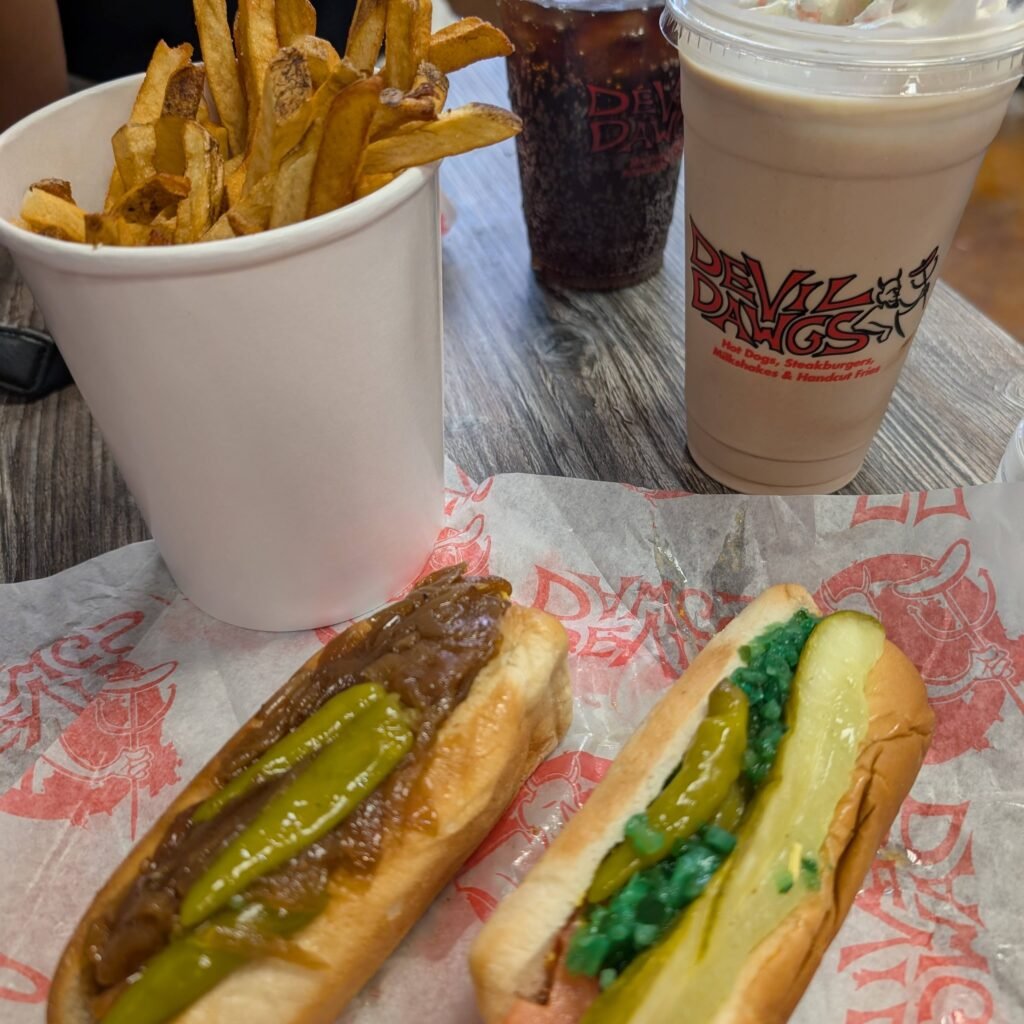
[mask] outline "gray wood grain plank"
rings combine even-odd
[[[448,454],[476,479],[498,472],[528,472],[622,481],[642,486],[712,492],[725,490],[696,468],[686,452],[683,401],[683,280],[685,252],[681,193],[662,273],[635,288],[607,294],[547,290],[532,277],[512,142],[447,161],[441,180],[458,213],[455,228],[444,244],[446,443]],[[853,493],[887,493],[990,481],[1014,424],[1024,415],[1024,349],[945,286],[936,289],[888,413],[862,472],[846,490]],[[0,582],[43,576],[147,535],[146,528],[77,389],[73,387],[34,403],[0,396]],[[506,102],[504,69],[498,61],[453,76],[452,101]],[[0,251],[0,321],[43,325],[5,254]]]

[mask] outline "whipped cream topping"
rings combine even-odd
[[[849,26],[867,29],[894,28],[946,33],[981,27],[1003,21],[1008,25],[1024,20],[1024,0],[738,0],[738,6],[753,11],[809,22],[837,26]]]

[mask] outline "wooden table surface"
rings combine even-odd
[[[691,462],[684,442],[682,339],[684,250],[681,189],[663,272],[639,287],[608,294],[551,291],[538,286],[531,273],[512,142],[446,162],[441,180],[458,216],[444,247],[447,452],[476,480],[498,472],[528,472],[620,481],[648,487],[723,491]],[[856,493],[888,493],[991,481],[1014,425],[1024,414],[1024,350],[950,289],[940,285],[933,295],[885,421],[863,469],[845,491]],[[0,396],[0,582],[48,575],[123,544],[145,538],[148,532],[77,390],[73,386],[34,403]],[[471,99],[506,103],[505,74],[500,61],[455,74],[451,100],[455,104]],[[0,250],[0,321],[42,326],[41,318],[5,254]]]

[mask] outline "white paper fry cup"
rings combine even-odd
[[[404,587],[425,563],[439,527],[443,494],[441,275],[437,167],[410,169],[379,191],[333,213],[271,232],[226,241],[150,249],[94,248],[36,236],[13,225],[27,185],[43,177],[71,180],[77,202],[86,209],[100,209],[113,160],[108,140],[128,116],[141,75],[82,92],[34,114],[0,136],[0,244],[9,246],[181,590],[204,611],[236,625],[273,630],[310,628],[367,612]]]

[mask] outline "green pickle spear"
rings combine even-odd
[[[328,701],[292,732],[273,745],[249,767],[193,811],[193,820],[200,822],[213,818],[222,808],[253,787],[288,771],[335,740],[350,723],[387,695],[385,688],[380,683],[364,683],[350,687]]]
[[[632,876],[669,856],[675,842],[689,838],[712,819],[735,787],[742,769],[747,740],[748,701],[741,689],[728,681],[722,681],[711,694],[707,716],[701,722],[676,774],[649,806],[646,813],[647,825],[661,840],[642,853],[630,837],[611,850],[600,865],[587,894],[588,902],[601,903],[621,889]]]
[[[667,1024],[679,1019],[679,1007],[685,1007],[688,1019],[711,1020],[728,999],[751,951],[818,887],[817,860],[839,801],[846,792],[869,717],[864,682],[883,652],[885,633],[877,620],[857,612],[838,612],[822,620],[813,630],[802,653],[792,687],[790,725],[773,770],[739,830],[736,849],[702,894],[660,944],[643,953],[590,1005],[580,1024]],[[797,883],[781,892],[777,878],[793,864],[815,863],[815,872],[799,873]]]
[[[182,904],[180,919],[183,927],[191,928],[217,911],[258,878],[275,869],[339,824],[389,775],[413,745],[413,732],[397,697],[391,695],[366,710],[338,740],[324,748],[294,780],[270,800],[249,825],[220,854],[189,891]]]
[[[317,914],[315,909],[300,911],[275,911],[261,904],[251,904],[240,910],[225,912],[193,932],[173,941],[145,965],[135,980],[128,985],[102,1020],[102,1024],[162,1024],[185,1010],[232,972],[259,955],[259,939],[285,938],[303,927]],[[248,933],[253,937],[252,949],[226,948],[218,943],[217,932],[223,929]]]

